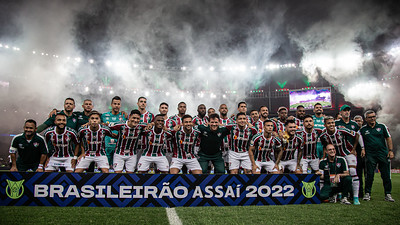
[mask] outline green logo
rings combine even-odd
[[[302,189],[302,194],[307,198],[312,198],[315,194],[316,192],[315,181],[311,182],[306,182],[302,181],[303,186]]]
[[[20,198],[23,194],[24,192],[24,188],[22,184],[23,184],[24,180],[17,181],[13,181],[6,179],[8,180],[6,180],[8,184],[6,187],[6,192],[7,196],[11,198],[12,199],[16,199]],[[22,190],[21,188],[22,186]]]

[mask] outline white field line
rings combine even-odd
[[[182,225],[182,223],[179,217],[176,212],[175,208],[166,208],[166,212],[168,217],[169,223],[171,225]]]

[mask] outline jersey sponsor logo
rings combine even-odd
[[[25,180],[16,181],[12,181],[7,179],[6,193],[9,198],[13,199],[17,199],[21,197],[23,195],[24,191],[24,186],[22,185],[24,181]]]
[[[21,149],[25,149],[24,148],[23,144],[19,144],[19,148]]]
[[[34,147],[38,147],[39,145],[39,143],[38,142],[34,142],[33,145]]]
[[[370,131],[368,130],[366,130],[365,135],[369,135],[370,133]]]
[[[305,196],[307,198],[312,198],[316,193],[315,181],[311,182],[306,182],[302,181],[303,186],[302,188],[302,192],[303,196]]]

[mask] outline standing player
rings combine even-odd
[[[395,200],[392,198],[391,193],[392,186],[390,172],[390,160],[394,158],[393,147],[392,139],[388,129],[385,124],[380,123],[376,122],[376,113],[372,110],[366,111],[364,116],[367,123],[361,129],[361,134],[365,143],[365,150],[361,154],[366,156],[367,169],[367,173],[365,187],[365,195],[363,200],[369,201],[371,197],[371,192],[374,175],[376,166],[378,165],[378,169],[380,170],[384,188],[386,201],[394,202]]]
[[[340,114],[341,115],[341,119],[335,121],[335,125],[340,128],[346,128],[353,131],[358,132],[360,128],[356,122],[351,120],[350,119],[351,108],[347,105],[343,105],[340,109],[339,115]],[[360,135],[359,140],[359,145],[356,146],[356,152],[357,164],[356,168],[358,167],[358,164],[362,163],[362,159],[365,157],[361,157],[362,146],[364,145],[362,138]],[[363,183],[362,179],[363,175],[362,173],[358,173],[357,169],[356,169],[357,175],[359,179],[359,192],[358,196],[363,196]],[[354,138],[350,136],[346,136],[346,142],[353,143],[355,142]]]
[[[247,119],[245,114],[240,112],[236,115],[237,119],[236,121],[236,125],[229,126],[230,131],[231,149],[229,152],[229,169],[231,174],[238,174],[239,169],[242,167],[245,171],[246,174],[250,174],[252,169],[252,165],[250,160],[248,151],[249,149],[250,142],[255,134],[257,134],[257,130],[253,128],[247,127]]]
[[[159,113],[163,116],[164,121],[167,121],[168,117],[169,105],[165,102],[161,102],[163,103],[160,103],[159,109]]]
[[[45,162],[48,153],[47,146],[43,137],[36,133],[36,121],[29,119],[24,123],[24,133],[15,136],[12,140],[11,145],[9,151],[11,157],[12,165],[10,170],[11,172],[18,171],[26,171],[30,169],[37,172],[43,172],[43,165]],[[18,160],[16,155],[18,152]]]
[[[328,144],[331,144],[335,146],[338,155],[345,158],[349,167],[349,171],[352,178],[352,182],[354,201],[355,206],[360,204],[358,197],[359,191],[359,181],[356,170],[357,160],[355,156],[356,152],[355,148],[358,142],[359,134],[354,131],[350,130],[346,128],[336,128],[334,118],[330,116],[326,116],[324,120],[326,130],[321,134],[320,139],[325,149]],[[355,139],[354,143],[351,143],[345,140],[348,135]],[[361,146],[362,148],[365,146]]]
[[[285,130],[285,124],[288,118],[288,111],[286,107],[282,106],[280,108],[279,106],[277,113],[278,113],[278,117],[277,122],[278,132],[284,132]]]
[[[75,112],[75,113],[77,116],[77,121],[78,119],[77,125],[77,129],[79,129],[82,125],[87,124],[89,120],[89,116],[91,112],[93,109],[93,105],[92,100],[88,99],[85,99],[82,105],[83,111],[81,112]]]
[[[319,167],[319,159],[316,152],[317,142],[319,138],[319,136],[322,132],[323,131],[317,128],[314,128],[314,123],[313,119],[311,115],[305,115],[304,117],[303,124],[303,128],[299,131],[297,131],[297,134],[303,138],[304,144],[303,152],[301,161],[300,162],[302,169],[303,174],[304,173],[308,173],[307,172],[308,167],[312,167],[311,168],[314,172],[318,171]]]
[[[136,170],[137,156],[137,146],[139,137],[144,130],[146,126],[145,124],[139,125],[140,119],[141,114],[139,110],[132,110],[130,114],[127,122],[122,124],[118,124],[110,127],[110,129],[118,132],[118,137],[114,157],[114,163],[113,167],[116,173],[122,173],[124,166],[127,173],[132,173]]]
[[[296,134],[296,125],[294,120],[287,120],[285,124],[285,130],[284,134],[280,132],[280,138],[282,141],[282,151],[280,151],[277,157],[276,164],[282,168],[281,172],[284,172],[286,168],[292,173],[301,173],[301,169],[300,162],[302,156],[303,148],[304,143],[302,137]],[[297,158],[295,155],[297,152]]]
[[[226,124],[234,123],[234,122],[230,117],[229,119],[227,112],[228,114],[228,109],[226,104],[221,104],[219,108],[220,118],[220,123],[223,125],[228,125]]]
[[[187,107],[185,102],[180,102],[178,105],[178,114],[175,115],[170,117],[167,121],[167,126],[171,129],[176,126],[182,124],[182,119],[186,112]]]
[[[266,120],[270,120],[268,117],[269,115],[269,111],[267,106],[261,106],[259,109],[259,116],[260,116],[258,121],[254,122],[255,129],[257,129],[259,133],[262,133],[264,131],[263,126],[263,125]],[[271,120],[273,123],[274,124],[274,128],[273,130],[274,132],[278,132],[276,122]]]
[[[143,152],[139,160],[138,165],[138,173],[146,173],[149,169],[151,163],[155,163],[158,169],[162,173],[167,174],[169,170],[169,166],[168,161],[165,155],[165,147],[167,140],[172,138],[171,132],[163,130],[164,124],[165,123],[162,115],[159,114],[155,116],[154,122],[155,124],[152,130],[144,131],[142,133],[145,137],[145,143],[144,143],[146,147]]]
[[[200,165],[195,155],[194,148],[198,144],[199,140],[200,132],[194,129],[193,128],[192,117],[189,115],[184,115],[182,118],[182,126],[178,126],[176,129],[180,129],[178,131],[172,130],[174,143],[173,156],[170,168],[170,174],[178,174],[184,165],[194,174],[201,174],[202,170]]]
[[[45,169],[46,172],[51,172],[58,171],[60,167],[64,167],[67,172],[73,172],[73,168],[71,162],[73,158],[74,154],[74,147],[78,144],[76,131],[66,126],[66,116],[63,114],[57,114],[54,122],[56,126],[48,128],[44,133],[44,135],[46,142],[50,146],[52,146],[53,150],[48,163]]]
[[[207,111],[208,117],[212,114],[215,113],[215,109],[213,108],[209,108]]]
[[[315,128],[323,130],[325,128],[324,123],[324,118],[322,104],[318,103],[317,102],[314,106],[314,108],[313,112],[314,112],[313,118],[314,122],[314,126]],[[322,159],[324,151],[323,152],[323,147],[320,141],[318,142],[317,143],[317,154],[318,158]]]
[[[239,102],[238,105],[238,112],[240,113],[244,113],[246,116],[248,123],[253,124],[252,118],[248,115],[247,114],[247,103],[245,102]],[[238,116],[233,116],[232,120],[233,119],[235,122],[237,118],[237,117]]]
[[[355,117],[354,115],[354,120],[358,125],[360,128],[360,130],[363,125],[364,121],[363,122],[363,117],[360,115],[356,115]]]
[[[253,137],[250,143],[249,153],[249,157],[252,163],[252,174],[260,174],[263,167],[268,173],[272,173],[277,174],[279,173],[278,166],[275,165],[274,158],[274,154],[277,149],[281,153],[281,143],[279,138],[272,136],[273,131],[274,127],[274,122],[271,120],[265,120],[263,125],[264,131],[257,134]]]
[[[112,98],[111,105],[112,111],[104,113],[101,116],[101,122],[105,123],[109,126],[112,126],[116,124],[125,122],[127,120],[122,112],[120,112],[121,104],[121,98],[118,96],[116,96]],[[116,146],[117,139],[115,139],[110,136],[106,136],[105,139],[106,146],[105,147],[106,154],[108,159],[108,163],[110,166],[112,169],[114,153]],[[117,131],[114,131],[115,134],[117,134]]]
[[[75,130],[77,130],[77,124],[78,122],[77,117],[73,111],[75,108],[75,100],[72,98],[66,98],[64,102],[64,110],[63,110],[59,113],[66,115],[67,117],[67,122],[66,126],[71,128]],[[55,116],[55,114],[49,118],[42,124],[37,127],[37,131],[35,131],[39,133],[41,132],[47,128],[55,125],[54,122],[56,114]]]
[[[138,100],[137,104],[138,108],[141,113],[140,123],[143,123],[148,124],[154,121],[154,115],[146,110],[147,104],[147,99],[144,97],[142,96],[138,98]]]
[[[79,173],[83,171],[88,168],[91,162],[95,162],[104,174],[109,172],[109,165],[105,150],[105,136],[116,137],[117,135],[112,133],[109,127],[101,125],[100,113],[96,111],[92,111],[89,117],[89,127],[82,127],[78,132],[78,141],[80,144],[76,146],[74,159],[72,161],[72,165],[74,168],[76,164],[75,172]],[[83,147],[83,150],[78,158],[79,149]]]
[[[227,170],[229,170],[229,159],[230,141],[230,136],[228,135],[224,137],[222,147],[221,145],[222,154],[224,161],[226,171]],[[221,104],[219,108],[220,118],[220,125],[221,123],[224,127],[225,126],[229,124],[233,124],[235,122],[230,118],[228,116],[228,109],[226,104]]]
[[[297,129],[300,130],[301,130],[303,126],[303,122],[305,115],[305,111],[306,113],[304,106],[302,105],[298,105],[296,109],[296,117],[294,117],[294,119],[296,123]]]
[[[206,115],[206,106],[204,104],[200,104],[197,109],[198,115],[195,116],[192,121],[195,126],[198,125],[206,124],[208,123],[208,119]]]
[[[252,111],[251,109],[250,116],[253,122],[253,126],[254,124],[254,123],[258,121],[260,117],[258,111],[254,109]]]

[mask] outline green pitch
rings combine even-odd
[[[371,201],[367,202],[361,200],[361,206],[334,204],[325,203],[318,205],[298,205],[276,206],[214,207],[180,207],[176,208],[176,212],[183,224],[308,224],[397,224],[398,222],[397,218],[400,207],[400,174],[392,174],[392,195],[396,202],[385,202],[384,197],[382,183],[380,176],[376,174],[373,188]],[[165,208],[103,208],[81,207],[0,207],[0,224],[115,224],[169,224]]]

